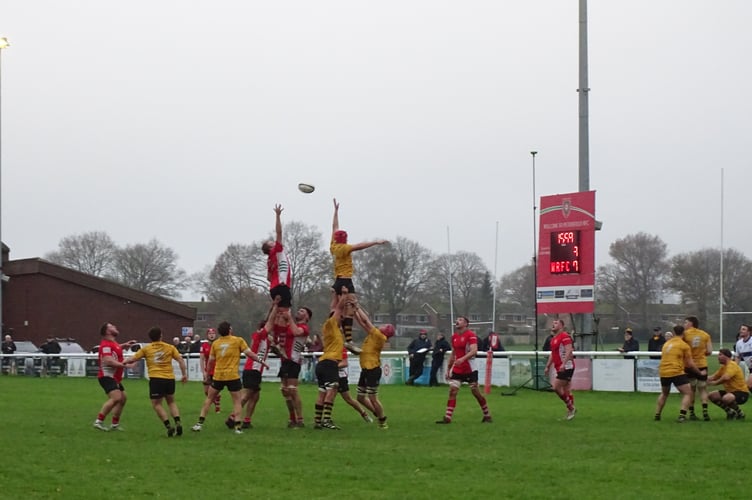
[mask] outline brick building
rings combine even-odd
[[[111,281],[66,268],[38,258],[4,261],[2,270],[8,280],[3,283],[2,304],[3,333],[11,332],[15,339],[32,341],[39,346],[49,336],[74,339],[87,350],[100,342],[99,329],[104,322],[114,323],[119,329],[121,342],[132,339],[148,342],[147,333],[152,326],[160,326],[163,330],[165,340],[180,335],[183,327],[192,327],[196,316],[196,309],[173,300],[127,287]]]

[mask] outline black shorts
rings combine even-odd
[[[734,391],[733,393],[736,399],[736,403],[740,405],[742,405],[746,403],[749,398],[749,394],[748,392],[738,391]],[[721,390],[719,392],[722,398],[726,393],[727,395],[727,391]]]
[[[319,388],[326,388],[327,385],[330,385],[338,382],[339,378],[339,373],[338,362],[333,360],[320,360],[316,366],[316,375],[318,382]]]
[[[220,392],[226,386],[229,392],[236,392],[242,390],[242,384],[240,378],[226,381],[221,381],[213,380],[211,386],[211,387]]]
[[[286,379],[298,379],[301,369],[301,365],[294,361],[287,359],[283,359],[280,364],[280,368],[277,375],[279,378]]]
[[[476,370],[471,373],[467,374],[456,374],[453,370],[450,377],[453,380],[458,380],[461,382],[470,384],[478,382],[478,371]]]
[[[662,387],[669,387],[673,384],[677,388],[683,385],[689,384],[689,379],[686,374],[676,376],[672,377],[660,377],[660,382]]]
[[[690,381],[695,380],[701,381],[705,381],[708,379],[707,368],[708,367],[698,367],[698,370],[705,370],[705,374],[704,375],[700,375],[688,369],[684,369],[687,376]]]
[[[124,386],[120,383],[116,382],[114,378],[105,376],[98,379],[100,385],[103,389],[106,394],[114,390],[125,391]]]
[[[175,379],[154,378],[150,378],[149,383],[149,387],[150,399],[159,399],[165,396],[174,395],[175,391]]]
[[[332,287],[337,295],[341,295],[341,290],[343,286],[347,288],[349,294],[355,293],[354,285],[351,278],[345,278],[337,277]]]
[[[358,387],[364,388],[369,387],[374,388],[379,386],[382,374],[382,370],[381,366],[375,368],[369,369],[363,369],[361,372],[358,383]]]
[[[339,381],[338,392],[340,393],[349,392],[349,388],[348,377],[344,376],[346,377],[339,377]]]
[[[573,377],[574,369],[575,368],[571,368],[569,369],[565,369],[557,372],[556,377],[557,380],[571,381]]]
[[[244,370],[242,376],[242,384],[244,389],[248,389],[254,391],[260,391],[261,387],[262,375],[260,371],[253,369],[255,370]]]
[[[273,301],[276,296],[280,296],[280,301],[277,306],[281,307],[288,308],[292,306],[292,299],[291,292],[290,288],[286,285],[280,284],[270,290],[270,295]]]

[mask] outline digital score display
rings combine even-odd
[[[580,230],[574,231],[562,231],[550,233],[551,237],[550,256],[550,273],[555,275],[564,274],[576,274],[580,273],[581,266],[580,247]]]

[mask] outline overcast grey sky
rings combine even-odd
[[[156,238],[180,254],[180,266],[192,273],[212,264],[229,243],[258,241],[273,230],[273,204],[284,204],[283,218],[315,225],[328,237],[334,195],[341,201],[340,223],[354,241],[405,236],[438,253],[463,250],[477,252],[494,272],[496,226],[499,222],[498,276],[524,265],[533,253],[532,150],[537,150],[537,196],[578,190],[578,2],[574,0],[481,1],[221,0],[196,2],[181,0],[0,0],[0,31],[13,45],[2,53],[2,236],[14,259],[40,256],[55,249],[61,237],[93,230],[107,231],[120,246]],[[639,230],[661,236],[672,254],[721,245],[721,167],[724,171],[724,244],[750,255],[750,158],[752,3],[748,0],[590,0],[589,19],[591,189],[596,190],[597,218],[605,223],[597,238],[597,265],[607,263],[609,244]],[[316,185],[316,193],[304,196],[295,189],[300,180]]]

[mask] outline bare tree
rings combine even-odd
[[[688,305],[701,321],[701,324],[708,324],[716,327],[719,308],[720,282],[719,278],[720,264],[720,249],[703,249],[698,251],[676,255],[671,261],[670,276],[666,283],[667,288],[680,294],[682,303]],[[752,290],[749,286],[752,275],[752,262],[739,252],[728,248],[724,253],[724,311],[748,311],[752,305]]]
[[[444,254],[435,259],[432,263],[429,284],[429,291],[435,295],[448,298],[449,288],[449,276],[452,280],[452,292],[456,315],[468,315],[478,312],[482,299],[481,295],[484,287],[484,276],[489,272],[482,260],[476,253],[462,251],[451,255]]]
[[[45,255],[46,259],[56,264],[95,276],[102,277],[111,273],[118,248],[108,234],[102,231],[92,231],[80,234],[68,236],[61,239],[58,245],[58,250]]]
[[[664,278],[669,270],[669,265],[666,260],[667,256],[667,246],[659,237],[640,232],[615,241],[610,245],[609,254],[614,259],[620,280],[620,291],[626,302],[638,306],[641,312],[643,327],[648,323],[648,305],[654,303],[661,292]]]
[[[113,279],[127,286],[148,292],[169,297],[177,297],[188,282],[186,272],[177,266],[178,255],[170,248],[163,245],[155,239],[153,239],[146,244],[129,245],[117,252],[113,270]]]
[[[217,259],[209,274],[204,286],[204,291],[208,298],[215,301],[222,297],[234,297],[239,298],[247,296],[249,289],[260,293],[268,292],[268,283],[266,277],[266,260],[258,245],[250,245],[234,243],[229,245]]]
[[[503,276],[499,283],[499,297],[501,300],[509,303],[518,304],[522,311],[527,311],[531,317],[534,313],[533,303],[534,301],[534,275],[533,277],[534,269],[532,262],[515,270]]]
[[[319,292],[328,282],[331,272],[331,259],[328,252],[322,245],[323,237],[322,233],[314,226],[307,225],[296,221],[291,221],[283,226],[283,243],[292,266],[293,271],[292,294],[294,303],[302,305],[314,299],[313,295]]]
[[[428,279],[429,267],[432,257],[431,252],[416,242],[403,237],[397,237],[391,244],[377,246],[353,255],[357,271],[356,277],[360,296],[373,313],[383,310],[390,315],[391,321],[396,323],[397,314],[404,310],[422,289]]]

